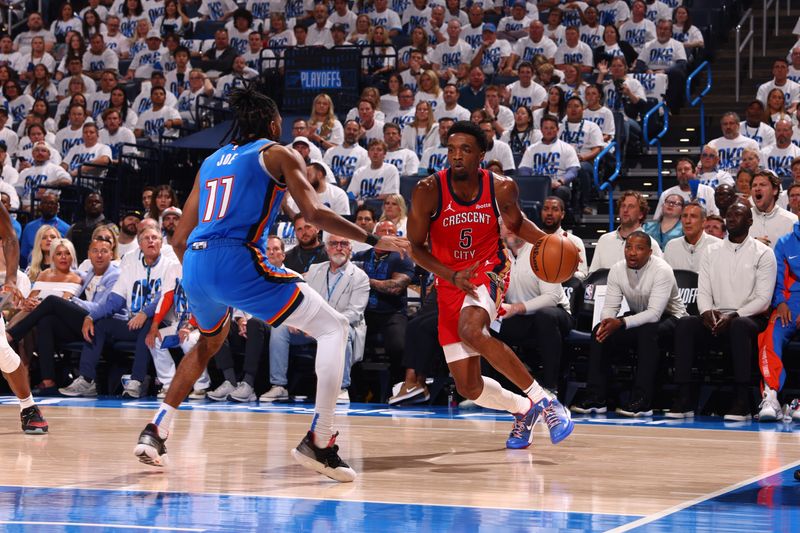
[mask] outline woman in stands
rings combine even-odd
[[[750,200],[751,189],[750,185],[752,181],[755,172],[752,171],[742,166],[739,170],[736,176],[736,191],[740,200],[744,202],[748,205],[752,206],[752,202]],[[743,165],[744,163],[744,156],[743,158]]]
[[[767,98],[764,121],[773,127],[780,120],[784,119],[792,121],[792,117],[787,113],[784,93],[781,88],[776,87],[769,91]]]
[[[296,45],[296,39],[292,30],[288,29],[284,13],[270,13],[270,30],[267,41],[269,48],[273,49],[278,57],[282,56],[283,48]]]
[[[161,213],[169,207],[180,207],[177,196],[175,192],[169,184],[163,184],[156,187],[154,191],[150,209],[147,215],[147,218],[152,218],[160,223]]]
[[[566,101],[564,91],[558,86],[554,86],[549,89],[547,103],[545,107],[537,109],[533,113],[533,122],[534,128],[538,129],[542,118],[546,114],[556,117],[559,122],[564,118],[566,110]]]
[[[332,147],[342,144],[344,137],[344,131],[341,122],[336,118],[333,101],[330,96],[324,93],[320,93],[314,99],[312,105],[311,115],[308,121],[309,140],[315,143],[324,151]]]
[[[671,194],[665,199],[659,219],[644,223],[643,230],[657,241],[662,251],[663,251],[670,240],[684,236],[683,228],[681,221],[681,217],[685,201],[683,197],[679,194]]]
[[[381,93],[376,87],[368,86],[361,91],[360,99],[367,100],[372,103],[375,111],[374,120],[378,122],[386,122],[386,114],[381,109]],[[358,114],[358,104],[347,112],[346,121],[353,120],[359,121]]]
[[[134,38],[134,34],[137,34],[139,27],[138,22],[141,20],[147,20],[141,0],[124,0],[120,28],[120,32],[128,38]],[[135,56],[134,50],[131,50],[131,57]],[[147,28],[149,31],[149,22]]]
[[[372,30],[373,32],[371,21],[368,15],[363,13],[357,16],[354,32],[353,31],[348,39],[351,42],[356,45],[368,45],[372,38]]]
[[[138,115],[130,108],[126,93],[121,87],[117,87],[111,90],[110,98],[109,109],[115,109],[120,112],[123,124],[125,126],[132,130],[134,129],[138,120]]]
[[[85,95],[82,93],[77,93],[72,95],[69,99],[65,99],[60,102],[57,109],[56,118],[58,130],[60,130],[67,126],[69,121],[69,111],[73,106],[78,105],[86,109],[87,101]],[[67,104],[63,104],[66,100]]]
[[[383,111],[385,116],[394,114],[395,112],[399,110],[399,103],[398,96],[399,92],[403,87],[403,81],[401,75],[397,73],[392,73],[389,77],[387,82],[388,88],[388,93],[380,96],[380,107]]]
[[[146,37],[151,27],[147,18],[140,18],[137,19],[133,33],[129,38],[129,46],[130,56],[135,57],[138,52],[147,48]]]
[[[407,224],[407,215],[408,211],[406,203],[403,197],[399,194],[389,194],[384,200],[380,221],[388,220],[394,223],[397,230],[397,236],[405,236],[407,232],[406,228]]]
[[[529,146],[538,142],[541,138],[540,132],[534,128],[533,115],[529,108],[525,106],[520,106],[515,113],[515,124],[513,128],[504,131],[501,136],[500,140],[506,143],[510,146],[516,162],[520,160],[525,151]]]
[[[373,86],[385,87],[386,79],[390,73],[394,71],[397,63],[397,51],[393,45],[388,30],[383,26],[378,26],[374,28],[370,45],[362,50],[362,73],[367,79],[367,84]]]
[[[422,53],[425,63],[429,62],[428,53],[429,55],[429,40],[427,32],[420,26],[416,26],[411,33],[411,44],[400,49],[398,53],[398,72],[409,68],[409,60],[411,51],[415,50]]]
[[[585,101],[585,90],[587,86],[583,79],[580,72],[579,65],[571,64],[566,64],[561,69],[564,74],[564,78],[562,82],[557,85],[564,93],[565,101],[574,96],[578,96],[583,101]]]
[[[52,83],[50,72],[44,64],[37,64],[33,70],[33,79],[26,88],[23,94],[28,95],[35,99],[45,100],[45,103],[55,103],[57,100],[57,89],[54,83]]]
[[[441,143],[438,134],[438,126],[434,118],[432,107],[428,101],[420,101],[416,106],[415,117],[413,121],[403,128],[401,138],[401,146],[415,152],[418,158],[420,157],[425,148],[435,148]]]
[[[52,248],[52,243],[56,240],[61,238],[61,236],[55,227],[48,225],[42,225],[35,235],[34,244],[30,263],[25,272],[31,282],[35,282],[41,272],[51,267],[50,253]]]
[[[73,6],[68,1],[61,4],[59,12],[59,17],[51,23],[50,31],[55,37],[57,42],[62,43],[66,41],[67,33],[71,31],[81,31],[82,23],[81,19],[74,14]]]
[[[82,35],[77,31],[71,31],[67,34],[65,44],[66,50],[55,71],[55,77],[58,82],[65,77],[68,73],[67,65],[71,59],[76,58],[82,60],[86,50],[86,42]]]
[[[96,230],[89,247],[89,256],[90,266],[82,278],[77,278],[78,288],[73,292],[69,290],[61,290],[59,295],[58,287],[48,287],[56,290],[39,302],[30,302],[30,310],[6,330],[7,339],[12,343],[18,342],[36,326],[36,351],[38,356],[41,381],[35,390],[37,395],[57,395],[54,356],[57,344],[82,340],[81,327],[90,307],[102,305],[110,293],[119,275],[118,267],[112,263],[113,251],[113,244],[108,238],[98,235]],[[60,260],[56,259],[56,265],[42,281],[37,283],[40,287],[51,282],[60,284],[75,283],[76,274],[62,268],[67,259]],[[65,255],[63,251],[69,241],[58,239],[55,243],[56,254]]]
[[[104,35],[107,31],[106,25],[102,21],[98,13],[93,9],[89,9],[84,12],[82,30],[86,40],[87,40],[92,36],[96,34]]]
[[[625,41],[620,41],[620,37],[618,29],[613,24],[605,25],[603,37],[603,45],[594,49],[593,55],[595,66],[597,66],[602,62],[610,63],[614,57],[623,56],[629,69],[635,64],[638,54],[630,44]]]
[[[163,37],[171,33],[177,35],[182,35],[185,29],[190,23],[190,19],[183,11],[178,0],[166,0],[164,3],[164,14],[155,20],[153,27],[158,30]]]
[[[704,38],[701,32],[697,27],[693,25],[689,11],[685,6],[677,6],[673,12],[673,38],[682,43],[688,52],[692,49],[700,48],[704,47]]]
[[[52,118],[49,117],[49,107],[48,102],[42,99],[35,100],[30,113],[22,122],[17,130],[17,134],[20,139],[24,137],[30,124],[39,123],[49,132],[55,133],[57,130],[55,122]]]
[[[442,100],[441,89],[438,76],[434,71],[429,69],[422,72],[419,78],[419,87],[415,97],[415,104],[423,101],[428,102],[433,110],[441,103],[443,105]],[[433,119],[433,114],[430,115]]]
[[[757,150],[749,148],[745,148],[742,152],[742,156],[741,160],[740,169],[748,170],[750,172],[754,175],[761,169],[760,162],[760,152]]]

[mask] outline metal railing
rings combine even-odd
[[[753,51],[754,25],[752,12],[752,8],[746,11],[737,25],[735,31],[736,54],[735,59],[735,97],[737,102],[740,102],[741,68],[741,53],[745,46],[749,45],[749,60],[748,79],[753,79]],[[749,30],[743,39],[741,35],[743,26],[749,21]]]
[[[692,107],[699,105],[700,121],[700,136],[701,146],[705,145],[705,124],[704,105],[703,98],[710,92],[712,85],[712,72],[708,61],[704,61],[687,77],[686,86],[686,99]],[[707,70],[706,86],[698,95],[692,98],[691,93],[691,86],[694,78],[704,69]]]
[[[764,0],[762,22],[762,56],[766,56],[767,50],[766,46],[767,40],[768,14],[768,10],[774,4],[775,9],[774,16],[775,19],[774,24],[774,36],[779,36],[779,8],[780,0]]]
[[[663,190],[663,176],[662,174],[663,166],[662,145],[661,140],[668,130],[669,126],[669,111],[666,104],[662,101],[655,105],[645,114],[643,122],[643,135],[646,146],[656,146],[657,150],[658,184],[658,192],[659,198]],[[649,137],[649,123],[652,117],[661,109],[664,109],[663,118],[664,122],[661,131],[656,136],[651,139]]]
[[[26,0],[16,0],[8,3],[5,7],[3,14],[5,18],[4,22],[10,35],[15,35],[15,30],[27,25],[27,18],[25,14],[25,10]],[[37,5],[39,13],[42,13],[42,0],[38,0]]]
[[[621,152],[616,141],[612,139],[606,146],[594,159],[593,166],[594,181],[595,185],[599,191],[608,191],[609,205],[609,231],[614,231],[614,211],[613,184],[619,176],[622,167]],[[614,172],[608,177],[604,183],[600,184],[599,173],[599,166],[603,158],[612,150],[614,150],[615,160],[615,165]]]

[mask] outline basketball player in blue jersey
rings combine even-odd
[[[406,253],[411,249],[406,239],[395,237],[377,237],[342,218],[320,203],[306,176],[305,164],[297,152],[274,142],[281,134],[281,117],[274,102],[251,86],[231,91],[229,102],[234,113],[233,142],[220,149],[203,162],[173,238],[173,248],[183,264],[183,286],[189,301],[189,309],[203,335],[197,345],[182,360],[165,399],[152,420],[141,433],[134,454],[144,463],[156,466],[166,465],[166,441],[175,411],[228,335],[231,308],[240,309],[274,326],[284,324],[298,329],[317,339],[316,372],[318,378],[315,413],[310,430],[291,455],[302,465],[341,482],[352,482],[357,474],[339,457],[333,429],[334,411],[343,373],[348,327],[347,319],[327,304],[323,298],[294,274],[269,264],[265,251],[265,229],[272,226],[287,188],[305,218],[321,229],[385,250]]]

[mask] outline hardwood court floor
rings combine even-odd
[[[138,463],[131,453],[139,432],[152,415],[151,409],[44,406],[52,432],[44,437],[21,435],[17,406],[2,406],[0,410],[0,469],[3,486],[69,490],[139,491],[146,493],[262,497],[296,500],[323,500],[491,509],[512,510],[570,515],[618,516],[599,530],[647,517],[780,470],[800,459],[800,433],[776,431],[731,431],[632,424],[577,423],[572,437],[554,447],[540,424],[532,447],[527,450],[506,450],[504,444],[511,424],[508,419],[458,418],[419,416],[337,416],[341,454],[360,475],[356,483],[338,484],[294,464],[288,451],[300,441],[310,422],[310,416],[275,412],[193,410],[179,412],[168,443],[170,466],[161,470]],[[0,497],[0,518],[18,526],[21,514],[6,514]],[[94,516],[91,523],[108,524],[103,516]],[[94,513],[104,514],[102,503]],[[162,509],[167,515],[176,509]]]

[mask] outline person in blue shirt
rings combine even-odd
[[[26,267],[30,261],[36,234],[39,228],[43,225],[49,225],[56,228],[61,236],[65,236],[71,225],[57,216],[60,206],[58,196],[52,193],[45,193],[42,197],[39,206],[41,214],[39,218],[30,221],[24,227],[20,241],[20,267]]]
[[[659,218],[644,224],[644,231],[655,239],[658,243],[662,251],[664,251],[668,242],[673,239],[682,237],[684,235],[681,220],[681,216],[684,205],[684,198],[678,194],[671,194],[665,200],[661,214]]]
[[[317,380],[316,406],[311,428],[292,454],[299,464],[341,482],[352,482],[357,474],[339,457],[333,425],[336,400],[339,394],[344,368],[348,321],[296,274],[270,264],[266,256],[266,231],[276,219],[284,195],[288,190],[305,218],[325,231],[388,251],[408,252],[410,247],[406,239],[388,236],[378,238],[346,220],[322,204],[306,177],[305,163],[294,149],[279,145],[282,118],[274,101],[257,88],[257,82],[249,82],[243,87],[232,90],[228,101],[235,118],[231,131],[232,142],[222,147],[203,162],[171,243],[183,266],[183,284],[192,314],[202,335],[196,346],[182,360],[164,401],[140,435],[134,454],[145,464],[162,467],[166,462],[166,441],[173,417],[212,357],[218,352],[229,333],[231,308],[236,308],[275,326],[284,324],[304,332],[317,340],[316,366]]]

